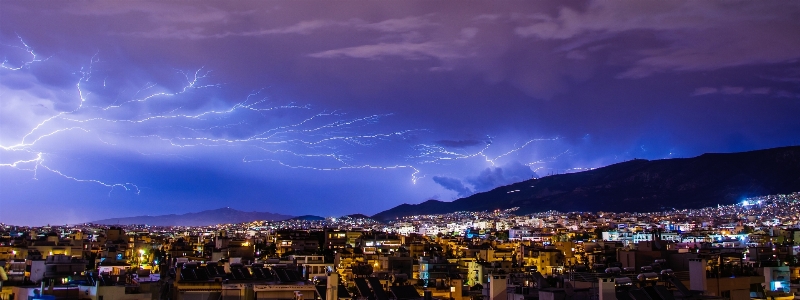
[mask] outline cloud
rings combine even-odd
[[[706,5],[698,5],[677,1],[657,4],[647,3],[614,3],[595,1],[582,8],[560,7],[555,17],[544,13],[536,13],[525,16],[533,23],[516,27],[514,31],[518,36],[542,39],[564,40],[586,34],[615,33],[633,30],[647,29],[656,30],[669,30],[689,28],[700,29],[706,28],[718,20],[719,16],[706,16]],[[687,12],[688,7],[695,9]]]
[[[433,181],[445,188],[457,192],[459,197],[466,197],[478,192],[483,192],[502,186],[519,182],[533,178],[538,177],[536,173],[528,166],[524,165],[517,161],[514,161],[499,167],[494,167],[486,168],[477,175],[468,177],[463,180],[455,178],[442,176],[434,176]],[[463,183],[465,181],[474,188],[471,188]]]
[[[330,28],[333,26],[347,26],[349,22],[338,22],[326,20],[313,20],[309,21],[303,21],[290,26],[256,31],[246,32],[238,34],[236,35],[247,36],[254,36],[270,34],[302,34],[306,35],[318,30],[326,28]]]
[[[758,88],[750,88],[749,91],[750,94],[763,95],[769,94],[771,90],[771,88],[767,87],[760,87]]]
[[[771,76],[773,77],[766,76],[762,76],[762,78],[768,79],[774,81],[781,82],[785,82],[800,83],[800,77],[777,77]]]
[[[589,1],[578,3],[540,3],[498,8],[491,5],[479,5],[456,9],[441,9],[448,6],[397,4],[388,9],[379,5],[282,5],[209,3],[202,5],[171,3],[104,4],[69,7],[70,12],[83,15],[145,18],[153,21],[117,29],[115,35],[167,39],[217,39],[233,37],[277,37],[291,35],[313,36],[313,40],[304,41],[302,49],[291,42],[281,46],[302,58],[352,58],[368,60],[370,64],[385,58],[425,61],[428,65],[418,69],[441,74],[445,71],[465,71],[466,75],[480,75],[489,83],[508,83],[529,96],[542,99],[550,99],[570,91],[570,84],[578,84],[599,74],[603,67],[612,66],[617,78],[642,78],[663,72],[703,71],[735,66],[785,62],[800,58],[800,53],[792,51],[800,46],[800,24],[794,21],[797,3],[787,2],[726,4],[722,2],[673,1],[656,3],[639,3]],[[382,13],[374,13],[379,6]]]
[[[452,48],[444,44],[433,42],[413,43],[403,42],[401,43],[383,43],[368,45],[364,45],[324,51],[311,54],[308,56],[316,58],[331,58],[344,57],[368,59],[376,59],[393,56],[407,59],[416,60],[429,58],[446,59],[451,59],[464,57],[464,55],[458,53]]]
[[[497,20],[501,18],[503,16],[500,14],[481,14],[473,18],[474,21],[479,22],[492,22]]]
[[[467,178],[466,181],[474,186],[475,190],[480,192],[490,190],[497,187],[522,181],[537,177],[537,174],[527,166],[520,163],[521,162],[514,161],[500,167],[488,168],[484,169],[481,173],[476,176]]]
[[[162,26],[153,30],[145,32],[138,32],[122,34],[121,35],[149,38],[170,39],[190,39],[194,40],[215,38],[216,39],[236,36],[245,37],[253,37],[271,35],[296,34],[303,35],[308,35],[323,30],[341,26],[349,26],[349,22],[339,22],[327,20],[312,20],[308,21],[304,21],[288,26],[265,29],[242,31],[231,30],[219,32],[212,32],[203,27],[194,26],[186,28],[182,28],[172,25]]]
[[[358,18],[354,18],[344,21],[322,20],[312,20],[302,21],[293,25],[256,31],[242,33],[237,35],[249,36],[269,34],[309,34],[315,31],[327,29],[334,27],[367,31],[372,31],[388,33],[406,32],[437,25],[424,16],[410,16],[403,18],[396,18],[388,19],[376,22],[367,22]]]
[[[436,26],[437,24],[429,20],[428,16],[411,16],[403,18],[394,18],[372,23],[365,23],[355,24],[356,28],[361,29],[373,30],[383,32],[405,32],[419,29],[432,26]]]
[[[582,8],[561,7],[555,15],[536,13],[527,16],[528,24],[516,26],[514,33],[520,37],[545,41],[571,41],[589,36],[601,36],[608,40],[633,35],[637,32],[649,32],[648,36],[655,41],[666,44],[656,48],[649,46],[643,38],[638,45],[626,50],[635,59],[634,65],[618,75],[618,78],[642,78],[658,72],[712,70],[726,67],[791,61],[800,57],[800,53],[792,51],[800,46],[800,36],[794,33],[800,31],[800,24],[790,15],[798,10],[797,3],[782,2],[765,5],[761,3],[742,3],[733,6],[723,2],[687,2],[677,1],[654,3],[639,3],[595,1]]]
[[[58,113],[57,108],[61,108],[60,91],[51,89],[46,86],[38,84],[23,88],[7,86],[0,82],[0,94],[4,98],[0,103],[0,119],[4,120],[0,124],[0,132],[4,133],[0,137],[0,143],[5,146],[18,143],[20,139],[40,122]],[[3,152],[5,156],[8,152]]]
[[[776,91],[775,96],[779,98],[800,98],[800,94],[791,92],[790,91],[780,90],[778,91]]]
[[[561,40],[570,38],[588,29],[575,24],[575,20],[579,18],[577,13],[571,9],[565,8],[560,11],[559,17],[556,19],[550,17],[543,14],[536,14],[533,18],[542,20],[540,22],[522,27],[518,27],[513,31],[518,35],[525,37],[535,37],[541,39],[556,39]]]
[[[701,87],[696,89],[695,90],[693,94],[692,92],[692,96],[699,96],[713,94],[717,93],[719,91],[717,88],[711,87]]]
[[[795,34],[800,28],[791,15],[792,7],[782,4],[750,4],[728,5],[717,2],[618,3],[614,2],[590,1],[580,4],[539,4],[498,8],[480,5],[460,10],[440,10],[435,7],[394,5],[392,11],[377,15],[361,13],[375,7],[339,5],[292,6],[246,5],[234,8],[220,3],[201,6],[168,4],[86,7],[84,14],[125,16],[143,14],[150,20],[164,20],[117,31],[116,35],[166,39],[184,39],[193,40],[241,37],[285,38],[288,34],[314,37],[300,44],[288,43],[282,46],[301,58],[351,58],[368,60],[368,64],[388,58],[422,61],[427,64],[417,69],[437,73],[466,71],[465,75],[477,75],[491,83],[507,83],[533,98],[548,99],[569,92],[571,84],[580,83],[598,75],[610,65],[617,78],[639,79],[663,72],[704,71],[736,66],[784,62],[799,58],[800,36]],[[177,10],[189,12],[177,21],[168,15]]]
[[[473,194],[472,190],[471,190],[463,184],[461,180],[455,178],[439,176],[434,176],[433,181],[445,188],[454,191],[458,193],[458,196],[465,197],[469,196]]]
[[[478,34],[479,30],[479,29],[472,27],[468,27],[470,28],[465,28],[461,30],[461,37],[468,40],[473,38]]]
[[[726,94],[741,94],[745,89],[742,87],[725,86],[720,89],[720,91],[721,93]]]
[[[695,89],[691,96],[700,96],[720,93],[728,95],[768,95],[772,93],[772,88],[768,87],[757,87],[751,88],[731,86],[723,86],[719,88],[711,87],[702,87]]]
[[[254,36],[272,34],[310,34],[320,30],[330,29],[336,27],[343,29],[352,29],[362,31],[371,31],[387,33],[407,32],[436,25],[423,16],[413,16],[404,18],[395,18],[371,23],[360,19],[355,18],[344,21],[322,20],[312,20],[302,21],[296,24],[288,26],[241,33],[234,35],[249,36]]]
[[[161,23],[167,22],[172,23],[191,23],[195,24],[204,23],[226,23],[233,17],[252,13],[252,11],[239,12],[235,11],[229,11],[209,5],[186,5],[176,2],[154,2],[146,3],[124,2],[116,3],[104,2],[102,3],[78,3],[63,9],[66,13],[84,16],[112,16],[118,18],[126,16],[124,15],[143,14],[151,21]],[[182,13],[175,13],[179,11]]]
[[[388,19],[376,22],[368,22],[358,18],[353,18],[345,20],[317,19],[301,21],[287,26],[275,26],[253,30],[248,28],[236,28],[212,29],[212,26],[199,26],[199,23],[215,21],[224,21],[213,18],[223,19],[229,18],[228,14],[202,12],[197,20],[173,20],[167,25],[163,25],[153,30],[142,32],[126,33],[121,35],[151,38],[201,39],[218,38],[224,38],[236,36],[247,37],[294,34],[307,35],[318,33],[325,30],[367,31],[383,33],[404,33],[438,25],[429,20],[427,16],[414,16]],[[150,13],[155,17],[162,13],[159,9]],[[176,26],[177,23],[187,23],[187,27]]]

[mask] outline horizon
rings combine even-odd
[[[211,1],[200,4],[149,1],[132,3],[71,3],[3,2],[0,23],[0,222],[15,224],[78,223],[111,215],[161,215],[217,206],[290,215],[345,215],[356,212],[370,216],[401,204],[436,200],[448,202],[533,177],[589,170],[635,159],[689,158],[706,153],[728,153],[800,145],[800,73],[800,4],[791,1],[731,3],[727,2],[609,3],[594,1],[510,2],[500,7],[483,1],[467,7],[453,2],[414,1],[394,3]]]
[[[226,207],[209,208],[192,211],[174,212],[167,212],[157,215],[141,215],[115,216],[102,218],[98,218],[81,222],[77,222],[65,225],[74,225],[90,223],[104,225],[114,225],[116,224],[96,223],[96,221],[146,217],[161,217],[173,215],[180,216],[207,212],[228,209],[244,213],[265,213],[286,216],[291,219],[308,216],[326,218],[337,218],[354,215],[364,215],[370,218],[377,214],[366,214],[359,212],[354,212],[337,215],[299,214],[294,215],[271,211],[263,210],[262,211],[254,210],[239,209],[235,207],[225,206]],[[548,174],[540,177],[523,180],[524,181],[535,179],[536,180],[551,176],[578,173],[588,172],[604,168],[609,166],[637,160],[645,160],[649,161],[694,158],[708,154],[732,154],[750,152],[765,151],[782,148],[800,147],[800,145],[794,145],[792,146],[786,146],[753,150],[740,152],[722,152],[704,153],[697,156],[689,157],[668,158],[648,160],[649,159],[635,158],[627,161],[619,162],[587,170],[583,170],[567,173]],[[417,203],[402,203],[395,206],[386,208],[378,212],[379,213],[386,211],[401,205],[415,205],[430,201],[451,202],[472,196],[472,195],[447,201],[432,199],[423,200]],[[623,212],[613,212],[616,213],[654,213],[659,211],[625,211]],[[15,226],[44,226],[41,224],[32,225],[30,224],[12,224]],[[758,195],[750,197],[746,197],[744,201],[747,199],[768,196],[772,195]],[[741,203],[725,204],[721,202],[715,205],[735,205]],[[564,211],[564,213],[572,213],[580,211]],[[711,206],[700,208],[691,208],[694,209],[701,209],[711,207]],[[485,211],[466,211],[469,212],[487,212]],[[121,225],[136,225],[134,224],[118,224]],[[516,182],[508,185],[516,184],[521,182]],[[484,193],[490,191],[485,191],[476,194]],[[505,187],[500,186],[494,189]],[[46,225],[52,225],[58,223],[48,224]],[[794,193],[800,193],[799,191]]]
[[[116,225],[123,226],[135,226],[142,225],[158,227],[171,227],[175,226],[182,227],[197,227],[212,226],[226,224],[239,224],[259,221],[278,222],[295,219],[302,217],[321,217],[326,223],[330,218],[337,219],[347,216],[362,215],[357,213],[339,216],[323,216],[311,215],[289,216],[290,218],[279,220],[253,220],[244,222],[224,223],[200,225],[155,225],[144,223],[136,223],[116,224],[89,222],[83,222],[63,225],[68,226],[75,226],[87,224],[106,226],[112,226]],[[566,214],[602,214],[606,213],[615,214],[631,214],[635,215],[640,214],[650,214],[665,213],[670,210],[654,211],[645,211],[641,212],[633,211],[624,211],[620,212],[608,211],[562,211],[552,210],[521,214],[517,215],[512,212],[519,210],[519,207],[498,210],[508,215],[523,216],[543,214],[552,212]],[[795,192],[788,194],[779,194],[763,195],[745,198],[740,202],[729,204],[718,204],[704,207],[685,209],[672,209],[672,211],[701,211],[709,209],[732,206],[748,206],[761,205],[761,200],[748,203],[748,199],[752,199],[776,196],[795,196],[800,195],[800,192]],[[427,217],[441,215],[446,215],[460,213],[490,213],[491,211],[486,210],[482,211],[457,211],[441,214],[432,214],[420,215],[414,216]],[[46,225],[4,224],[8,226],[33,227],[41,227]],[[364,215],[369,219],[378,223],[391,223],[393,220],[383,221],[374,219],[370,216]],[[205,210],[196,212],[191,212],[179,215],[204,212],[222,209],[232,209],[229,207]],[[121,217],[118,219],[142,217],[144,216],[134,216],[132,217]],[[58,224],[48,224],[45,226],[62,226]],[[160,216],[146,216],[149,217],[160,217],[168,215],[162,215]],[[254,212],[257,213],[272,213],[268,212]],[[107,218],[111,220],[116,218]]]

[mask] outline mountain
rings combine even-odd
[[[325,220],[325,218],[320,216],[312,215],[301,215],[303,216],[294,217],[289,220],[300,221],[321,221]]]
[[[800,191],[800,146],[794,146],[736,153],[710,153],[691,158],[652,160],[636,159],[584,172],[556,175],[520,182],[449,202],[431,200],[418,204],[404,204],[374,215],[373,220],[391,220],[399,217],[420,214],[435,214],[459,211],[480,211],[520,207],[519,213],[523,214],[550,210],[569,211],[588,211],[637,212],[658,211],[674,208],[697,208],[722,204],[736,203],[747,197],[772,194],[782,194]]]
[[[350,215],[342,216],[341,218],[359,219],[369,219],[372,217],[362,214],[352,214]]]
[[[228,208],[221,208],[219,209],[209,210],[193,213],[189,213],[178,215],[174,214],[155,216],[143,216],[116,218],[105,219],[91,222],[97,224],[121,224],[125,225],[130,224],[144,224],[158,226],[201,226],[232,223],[241,223],[259,220],[268,220],[277,221],[284,220],[294,217],[286,215],[276,214],[265,212],[246,212]]]

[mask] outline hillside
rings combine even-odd
[[[301,215],[303,216],[299,216],[291,218],[288,220],[301,221],[321,221],[325,220],[325,218],[320,216],[312,215]]]
[[[141,216],[105,219],[91,222],[97,224],[119,224],[123,225],[132,224],[144,224],[156,226],[200,226],[233,223],[240,223],[261,220],[272,220],[276,221],[288,219],[294,216],[275,214],[267,212],[246,212],[228,208],[221,208],[219,209],[209,210],[193,213],[189,213],[178,215],[174,214],[154,216]]]
[[[729,204],[737,202],[746,197],[771,194],[780,194],[800,191],[800,147],[794,146],[746,152],[705,154],[692,158],[653,160],[633,160],[583,172],[549,176],[520,182],[449,202],[430,200],[416,205],[404,204],[372,216],[377,220],[389,220],[408,215],[446,213],[457,211],[479,211],[520,207],[519,214],[551,210],[568,211],[656,211],[673,208],[697,208],[719,204]]]

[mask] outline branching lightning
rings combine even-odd
[[[483,146],[456,149],[430,143],[411,144],[409,137],[427,133],[424,129],[380,130],[374,125],[392,114],[378,114],[352,118],[340,111],[316,111],[311,105],[272,105],[261,89],[250,93],[241,101],[233,103],[207,96],[223,88],[223,84],[208,84],[212,73],[204,68],[189,72],[179,71],[183,81],[179,87],[171,88],[148,82],[129,96],[122,95],[112,101],[92,92],[109,88],[109,76],[92,76],[102,72],[99,59],[94,54],[85,67],[78,70],[72,91],[74,95],[67,108],[56,109],[15,136],[4,130],[0,136],[0,167],[32,172],[34,180],[42,170],[76,182],[98,184],[111,190],[120,189],[140,194],[142,188],[134,183],[81,177],[57,165],[57,154],[65,141],[77,137],[88,138],[98,143],[90,147],[101,147],[106,150],[144,155],[161,155],[166,158],[193,156],[180,152],[192,149],[218,147],[236,147],[240,163],[270,163],[287,168],[323,171],[336,171],[352,169],[381,170],[409,170],[413,184],[426,176],[423,170],[432,165],[445,165],[454,161],[475,159],[494,167],[499,161],[538,142],[555,141],[560,138],[532,138],[505,151],[489,138]],[[21,46],[12,47],[25,53],[27,60],[15,63],[4,59],[0,72],[24,72],[36,64],[46,62],[20,37]],[[385,149],[391,149],[392,154],[383,154]]]
[[[518,146],[515,145],[512,149],[497,155],[492,155],[488,153],[494,143],[488,142],[477,152],[460,152],[449,150],[445,147],[439,145],[421,144],[416,147],[420,154],[416,158],[422,159],[419,163],[424,164],[438,163],[443,161],[467,159],[472,158],[479,157],[492,166],[497,166],[497,161],[504,157],[511,155],[524,149],[533,143],[537,142],[556,141],[561,138],[556,137],[554,138],[545,138],[531,139]]]
[[[16,71],[28,68],[33,64],[37,63],[42,62],[49,58],[42,59],[38,56],[32,47],[31,47],[18,35],[18,39],[22,46],[8,45],[6,46],[10,47],[15,48],[22,50],[27,53],[30,57],[30,59],[21,61],[16,65],[9,62],[8,58],[4,58],[4,59],[0,67],[7,70]]]

